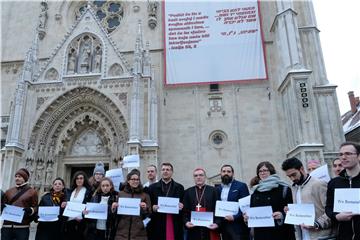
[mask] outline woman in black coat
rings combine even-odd
[[[74,175],[71,186],[71,191],[70,198],[68,195],[68,201],[73,202],[81,203],[85,204],[91,200],[91,190],[86,173],[82,171],[77,171]],[[85,240],[86,230],[86,222],[82,216],[75,218],[68,218],[65,225],[65,238],[63,239],[70,240]]]
[[[92,197],[91,202],[95,203],[108,204],[108,213],[107,220],[87,219],[87,233],[86,240],[104,240],[113,239],[115,228],[116,213],[112,213],[111,208],[113,202],[116,202],[117,194],[114,188],[113,181],[109,178],[105,177],[100,180],[98,188],[95,191]],[[85,215],[89,213],[85,209]]]
[[[271,206],[273,211],[273,216],[275,224],[275,227],[266,227],[254,228],[254,240],[271,240],[278,239],[295,240],[294,228],[293,225],[284,224],[285,216],[284,207],[293,202],[291,190],[286,183],[282,181],[276,173],[274,166],[269,162],[260,162],[257,167],[257,175],[260,179],[259,183],[253,187],[253,194],[251,195],[250,206],[251,207]]]
[[[52,182],[52,187],[49,193],[47,193],[42,197],[40,201],[39,206],[60,206],[60,211],[59,220],[52,222],[39,222],[37,228],[35,240],[47,240],[51,238],[53,240],[61,240],[63,237],[63,230],[64,220],[62,216],[61,217],[65,205],[62,203],[65,203],[67,198],[66,199],[65,184],[63,178],[57,178]]]

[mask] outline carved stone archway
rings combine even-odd
[[[41,190],[48,187],[51,182],[55,177],[59,176],[69,180],[69,175],[68,171],[69,166],[76,166],[84,164],[91,165],[100,160],[104,162],[110,167],[114,167],[117,163],[118,159],[123,155],[128,139],[128,126],[122,113],[113,101],[99,91],[86,87],[79,87],[65,93],[50,104],[37,120],[30,137],[26,159],[26,166],[34,177],[30,180],[32,184]]]

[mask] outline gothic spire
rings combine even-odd
[[[138,32],[136,38],[134,56],[134,70],[133,68],[134,74],[138,74],[142,73],[142,58],[143,46],[142,33],[141,20],[139,20],[138,23]]]

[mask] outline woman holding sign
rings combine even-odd
[[[108,205],[108,213],[107,220],[97,219],[98,220],[88,219],[88,230],[86,238],[88,240],[103,240],[108,239],[111,235],[113,228],[114,222],[114,218],[111,211],[111,206],[113,202],[116,202],[116,192],[113,183],[110,178],[105,177],[100,180],[98,188],[95,191],[91,200],[91,202],[96,203],[104,204]],[[86,216],[86,210],[84,210]]]
[[[147,240],[147,234],[145,226],[147,218],[151,212],[151,208],[150,199],[149,195],[144,192],[142,186],[140,182],[140,172],[136,170],[132,170],[127,176],[127,180],[124,185],[124,189],[118,194],[120,204],[123,198],[132,199],[136,198],[140,200],[140,211],[138,215],[119,215],[118,218],[117,228],[115,238],[115,240],[129,240],[127,239],[136,240]],[[114,209],[119,207],[119,203],[113,203],[113,209]]]
[[[41,199],[39,205],[39,221],[36,234],[35,240],[48,240],[51,235],[51,240],[61,240],[63,236],[63,228],[64,220],[61,216],[55,221],[46,221],[46,219],[42,220],[41,207],[51,207],[55,206],[59,207],[59,217],[64,209],[66,201],[65,184],[63,179],[58,177],[53,181],[52,186],[49,193],[46,193]]]
[[[74,174],[72,181],[71,189],[72,191],[70,197],[69,201],[72,202],[85,204],[91,200],[91,190],[86,173],[82,171],[79,171]],[[83,215],[75,218],[69,218],[65,225],[65,240],[81,240],[85,239],[85,235],[86,223],[83,218]]]
[[[286,182],[282,181],[278,175],[276,175],[276,171],[273,165],[269,162],[265,161],[258,164],[257,169],[257,175],[260,179],[259,183],[252,188],[253,194],[251,195],[250,206],[251,207],[271,206],[273,212],[272,216],[275,223],[275,227],[260,227],[254,228],[254,240],[271,240],[278,239],[295,240],[294,227],[291,225],[284,224],[285,216],[284,207],[291,203],[293,203],[291,190]],[[244,219],[247,220],[247,215]]]

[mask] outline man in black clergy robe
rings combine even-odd
[[[195,186],[189,188],[185,191],[184,198],[183,202],[184,206],[183,212],[184,216],[184,223],[186,228],[188,229],[187,240],[213,240],[220,239],[220,236],[217,230],[222,219],[215,216],[213,224],[207,227],[198,226],[194,226],[191,222],[191,211],[208,212],[215,212],[215,207],[218,196],[215,188],[211,186],[205,184],[206,179],[206,175],[205,170],[201,168],[194,169],[193,175],[195,183]]]
[[[150,196],[153,212],[147,229],[148,231],[148,240],[183,240],[183,233],[182,216],[184,188],[180,183],[175,182],[172,178],[173,172],[173,168],[172,164],[168,163],[161,163],[161,179],[157,182],[150,185],[148,192]],[[157,212],[159,208],[158,204],[158,197],[166,197],[179,198],[179,214],[169,214]]]

